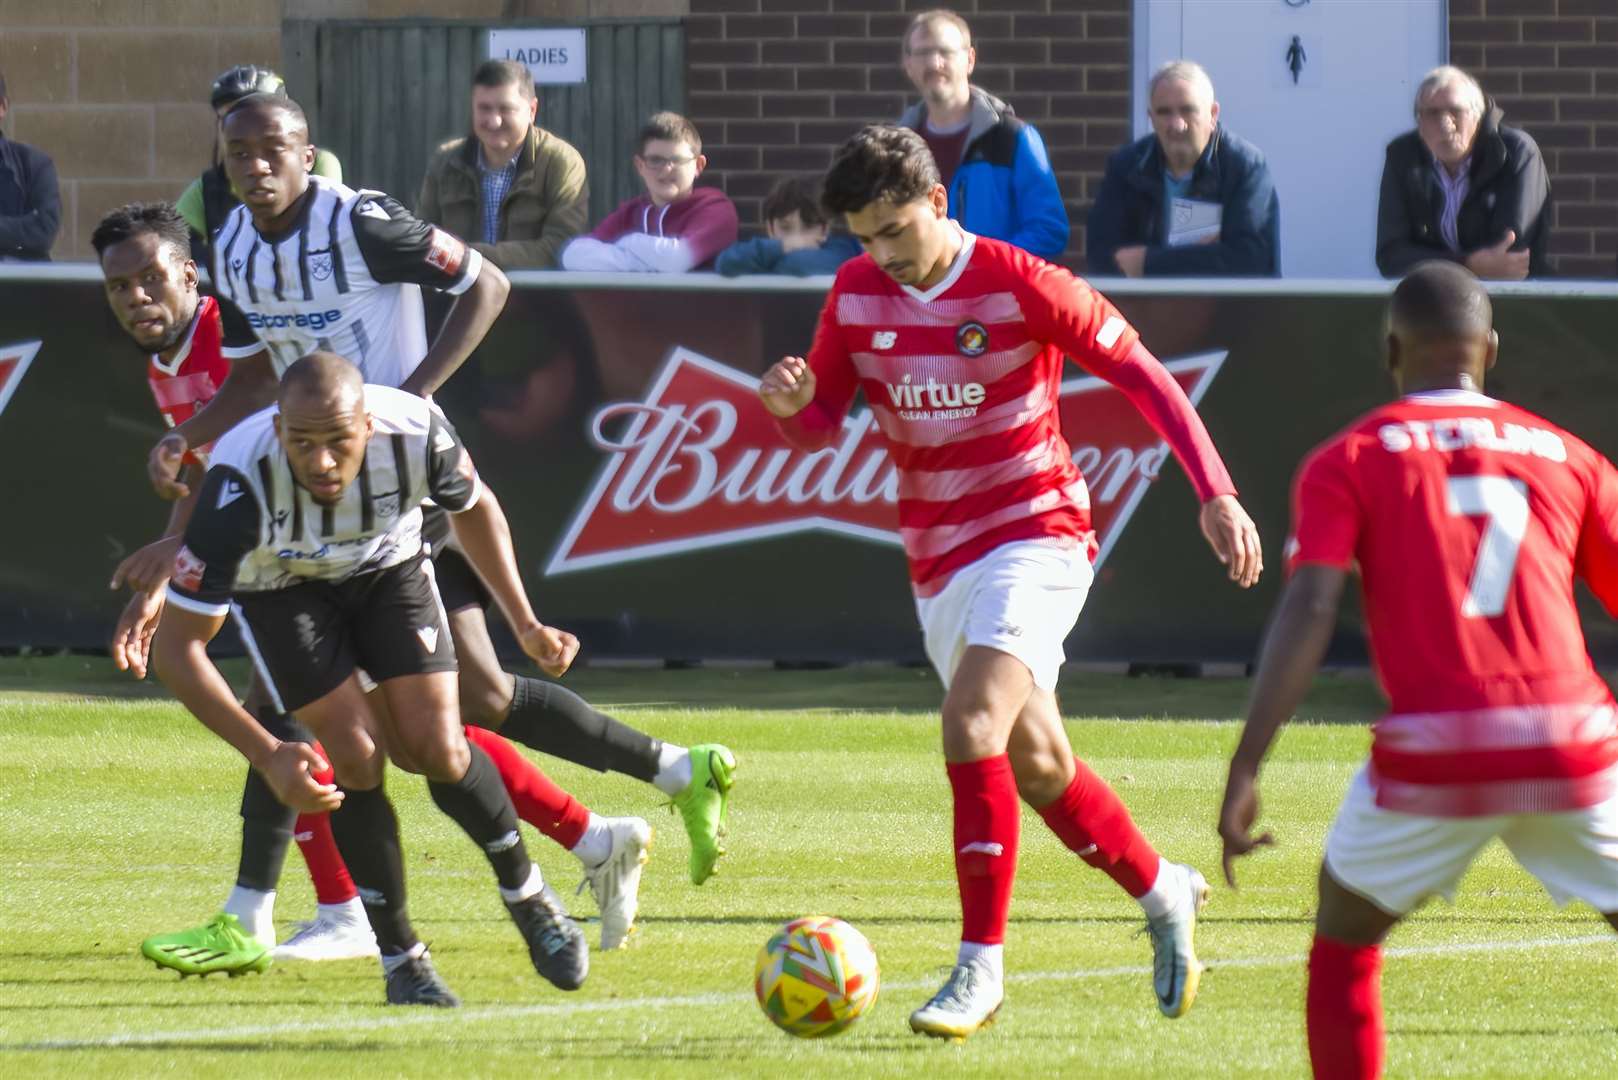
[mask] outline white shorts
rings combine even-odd
[[[1336,881],[1390,914],[1403,916],[1435,893],[1453,901],[1456,885],[1482,848],[1498,836],[1521,866],[1539,880],[1558,905],[1577,897],[1604,913],[1618,912],[1618,797],[1579,811],[1470,817],[1432,817],[1399,813],[1379,807],[1364,767],[1355,776],[1327,838],[1324,857],[1326,868]]]
[[[939,594],[916,600],[927,656],[947,689],[968,645],[989,646],[1023,661],[1039,688],[1054,691],[1060,666],[1066,660],[1062,645],[1078,619],[1093,581],[1093,572],[1085,545],[1064,546],[1020,540],[1000,546],[977,561],[958,570]]]

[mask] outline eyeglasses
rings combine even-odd
[[[640,158],[649,169],[655,172],[661,172],[690,164],[696,160],[695,156],[675,158],[653,155]]]

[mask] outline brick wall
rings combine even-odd
[[[163,4],[0,0],[0,69],[6,75],[11,106],[6,135],[42,147],[53,157],[59,172],[63,219],[53,253],[57,259],[90,257],[89,236],[104,210],[132,199],[174,198],[210,162],[213,119],[205,98],[212,80],[223,67],[236,62],[276,63],[280,55],[279,7],[245,0],[201,0]]]
[[[702,134],[710,163],[708,177],[736,200],[745,227],[758,225],[760,201],[778,175],[824,170],[834,147],[865,122],[894,119],[916,96],[900,66],[900,40],[911,11],[940,6],[935,0],[691,0],[687,39],[689,112]],[[1078,265],[1085,215],[1108,153],[1129,138],[1130,0],[959,0],[952,5],[971,25],[978,58],[973,82],[1008,101],[1022,118],[1036,125],[1048,145],[1073,227],[1068,260]]]
[[[1506,122],[1529,131],[1543,151],[1552,181],[1555,220],[1551,240],[1552,259],[1561,275],[1612,277],[1618,255],[1618,0],[1449,0],[1451,61],[1473,73],[1505,110]]]

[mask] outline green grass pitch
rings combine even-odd
[[[636,726],[677,741],[725,740],[742,761],[730,811],[731,853],[707,886],[688,884],[685,835],[645,786],[546,760],[547,771],[599,813],[645,815],[659,831],[644,883],[641,926],[629,950],[596,956],[584,990],[564,996],[533,974],[480,855],[432,806],[419,779],[389,774],[405,837],[413,915],[443,974],[467,1003],[459,1012],[387,1009],[376,963],[278,964],[263,976],[179,980],[138,957],[141,937],[201,921],[221,904],[234,873],[241,766],[231,751],[156,691],[116,681],[105,661],[69,657],[0,662],[0,1068],[6,1076],[675,1076],[1298,1077],[1306,1074],[1300,995],[1323,834],[1365,745],[1378,699],[1364,679],[1326,679],[1279,744],[1264,778],[1265,819],[1281,846],[1244,863],[1239,893],[1217,885],[1198,937],[1207,970],[1196,1008],[1178,1022],[1157,1015],[1147,972],[1149,949],[1135,904],[1066,850],[1027,812],[1007,950],[1008,999],[999,1024],[959,1047],[911,1035],[905,1017],[937,987],[952,958],[959,913],[949,854],[948,790],[938,749],[936,683],[919,670],[578,672],[568,682]],[[1618,1066],[1618,945],[1591,910],[1558,910],[1496,844],[1465,879],[1458,905],[1430,904],[1393,935],[1385,978],[1390,1076],[1610,1077]],[[1246,682],[1079,677],[1064,683],[1062,698],[1075,748],[1118,790],[1163,853],[1218,876],[1215,815]],[[754,955],[774,925],[810,912],[836,914],[861,928],[881,956],[884,989],[872,1012],[850,1032],[826,1042],[797,1042],[769,1027],[751,998]],[[571,857],[528,830],[531,852],[581,916],[595,915]],[[282,925],[311,914],[314,898],[296,852],[290,855],[276,912]]]

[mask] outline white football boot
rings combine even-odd
[[[1153,949],[1153,983],[1159,1009],[1166,1017],[1177,1018],[1188,1012],[1196,998],[1202,967],[1195,954],[1193,937],[1198,916],[1208,902],[1210,891],[1207,882],[1195,868],[1180,864],[1164,864],[1182,877],[1184,893],[1172,911],[1158,918],[1148,918],[1146,930],[1150,935]]]
[[[605,860],[593,868],[585,868],[585,880],[597,904],[601,919],[600,950],[614,950],[622,947],[633,930],[638,910],[638,894],[643,865],[647,862],[654,831],[645,820],[635,817],[605,819],[612,836],[611,852]]]
[[[959,1042],[994,1022],[1004,1000],[1004,987],[984,966],[974,963],[956,964],[943,987],[922,1007],[911,1014],[909,1024],[914,1032]]]
[[[273,957],[278,960],[325,961],[378,957],[379,950],[361,902],[357,896],[344,904],[319,904],[315,920],[299,923],[297,931],[286,941],[275,947]]]

